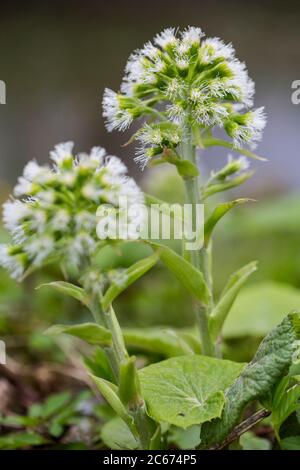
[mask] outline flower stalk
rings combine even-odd
[[[202,305],[196,302],[194,309],[197,324],[199,331],[203,354],[210,356],[214,356],[215,352],[213,343],[210,337],[209,328],[209,313],[210,305]],[[200,196],[198,176],[192,176],[188,177],[183,177],[185,188],[185,202],[191,206],[192,214],[192,219],[193,231],[196,226],[195,220],[197,204],[200,204]],[[194,142],[193,132],[188,120],[184,127],[184,132],[180,155],[182,159],[190,162],[194,165],[196,165],[196,147]],[[196,268],[204,273],[205,281],[209,280],[209,284],[211,288],[210,276],[208,268],[207,252],[204,253],[205,247],[201,249],[189,251],[184,249],[184,255]],[[212,298],[212,293],[210,289],[210,295]],[[186,242],[184,239],[184,246]]]
[[[103,309],[101,303],[102,295],[100,291],[94,292],[90,292],[87,288],[87,294],[90,298],[90,309],[93,315],[95,322],[101,326],[104,326],[112,335],[112,345],[103,348],[105,352],[112,371],[119,388],[123,387],[127,396],[123,398],[121,389],[120,394],[123,401],[134,421],[141,449],[149,449],[151,439],[155,431],[155,424],[148,415],[142,395],[136,366],[134,357],[130,357],[126,348],[121,328],[113,308],[111,304],[107,309]]]

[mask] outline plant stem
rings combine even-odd
[[[125,347],[122,334],[120,328],[119,324],[115,316],[114,312],[112,308],[108,311],[104,312],[101,306],[100,300],[100,296],[97,294],[93,294],[91,303],[90,308],[96,323],[97,323],[106,328],[112,333],[112,347],[108,347],[104,348],[105,351],[112,370],[114,374],[116,381],[118,381],[119,375],[119,367],[121,362],[129,357]]]
[[[120,369],[121,364],[130,358],[125,345],[121,328],[112,306],[110,306],[108,310],[104,311],[101,305],[101,295],[97,294],[92,296],[91,306],[90,308],[96,322],[108,329],[112,335],[112,347],[103,348],[108,360],[114,375],[117,383],[119,383]],[[128,411],[132,416],[134,420],[139,437],[140,445],[141,449],[147,450],[149,449],[150,441],[155,431],[155,424],[147,414],[145,403],[143,401],[133,409]]]
[[[202,349],[203,354],[209,356],[215,356],[215,349],[210,336],[208,324],[208,317],[211,306],[204,306],[198,304],[195,309],[197,323],[199,330]],[[209,288],[211,290],[210,262],[205,248],[203,246],[202,250],[195,250],[187,251],[184,246],[184,255],[197,269],[202,271]],[[196,205],[201,203],[197,177],[184,178],[185,188],[185,203],[192,205],[192,220],[193,230],[197,229],[196,220],[197,209]],[[196,165],[196,149],[193,140],[192,130],[190,124],[185,125],[183,142],[181,148],[181,157],[185,160],[187,160]],[[186,240],[184,240],[184,245],[186,244]]]
[[[262,409],[257,412],[235,427],[222,443],[210,447],[210,450],[221,450],[239,437],[244,433],[250,429],[263,419],[267,417],[271,414],[268,410]]]

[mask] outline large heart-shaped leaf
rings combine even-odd
[[[228,388],[243,369],[244,365],[230,361],[194,355],[177,357],[148,366],[140,371],[140,377],[143,395],[146,401],[149,414],[155,420],[159,422],[166,422],[184,428],[196,424],[200,424],[213,418],[220,416],[224,405],[224,390]]]

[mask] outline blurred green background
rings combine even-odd
[[[75,140],[77,151],[86,150],[95,145],[105,146],[110,153],[119,155],[126,161],[131,173],[147,191],[171,202],[181,200],[180,182],[174,172],[165,169],[140,171],[133,162],[133,146],[122,147],[130,134],[107,134],[100,111],[102,95],[105,86],[118,89],[128,55],[167,26],[200,25],[208,36],[218,36],[235,46],[239,58],[247,63],[250,75],[256,82],[256,106],[266,106],[269,121],[257,153],[269,158],[267,163],[252,163],[257,173],[251,182],[231,195],[241,194],[255,198],[257,202],[237,210],[221,223],[216,233],[214,260],[215,290],[219,294],[230,273],[252,259],[259,260],[259,269],[236,303],[225,332],[228,343],[228,355],[232,357],[231,346],[242,339],[246,352],[242,351],[238,358],[246,358],[252,353],[244,338],[261,338],[279,318],[292,308],[300,308],[300,175],[299,152],[300,144],[299,121],[300,106],[291,104],[291,82],[300,78],[299,62],[300,40],[299,24],[300,2],[238,1],[188,1],[101,1],[2,2],[0,18],[0,79],[7,83],[7,105],[0,105],[0,200],[5,200],[27,161],[34,158],[41,163],[47,161],[49,151],[58,141]],[[87,313],[75,303],[45,290],[34,291],[35,285],[61,277],[54,267],[17,286],[1,269],[0,274],[0,336],[6,338],[11,355],[23,354],[25,348],[27,361],[58,360],[61,356],[49,339],[41,334],[46,325],[84,319]],[[192,320],[190,299],[174,278],[159,266],[123,294],[117,302],[116,309],[123,324],[129,327],[162,326],[190,327]],[[202,155],[201,160],[204,174],[222,164],[227,155],[223,150],[213,149]],[[112,266],[126,266],[144,254],[133,245],[128,245],[121,256],[112,255]],[[6,233],[1,230],[1,240],[6,240]]]

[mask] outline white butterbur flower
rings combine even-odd
[[[124,163],[117,157],[113,156],[110,156],[106,158],[105,164],[105,168],[106,170],[105,175],[109,175],[113,177],[116,175],[123,175],[127,173],[127,169]]]
[[[76,230],[85,230],[89,232],[93,231],[96,225],[96,221],[95,216],[96,215],[92,214],[86,210],[82,210],[75,215],[75,218]]]
[[[219,38],[216,37],[212,38],[208,38],[204,40],[202,45],[204,53],[201,60],[208,63],[216,60],[222,58],[228,60],[233,60],[235,56],[235,51],[232,44],[226,44]]]
[[[11,277],[15,279],[20,279],[24,273],[25,265],[25,263],[23,263],[20,255],[12,253],[11,247],[8,245],[0,244],[0,265],[7,269],[10,273]]]
[[[240,155],[238,159],[234,158],[230,153],[228,156],[228,165],[230,165],[235,168],[235,173],[238,174],[243,172],[249,169],[250,165],[250,162],[248,158],[244,156]]]
[[[261,137],[261,133],[265,127],[266,123],[266,116],[264,111],[264,107],[260,107],[250,113],[249,119],[248,126],[251,127],[254,133],[257,133],[257,137],[259,138]]]
[[[134,160],[139,166],[142,171],[144,170],[150,160],[151,160],[152,154],[151,148],[143,147],[145,146],[141,146],[136,148]]]
[[[22,196],[26,194],[31,194],[33,190],[33,184],[29,181],[23,177],[19,177],[18,180],[18,184],[15,186],[14,191],[14,195],[17,197]]]
[[[13,245],[1,245],[0,252],[0,265],[8,269],[14,277],[20,279],[27,270],[31,267],[37,268],[50,261],[56,261],[63,265],[73,265],[80,269],[96,248],[99,241],[96,230],[98,219],[96,215],[98,207],[104,206],[107,202],[112,203],[115,211],[125,211],[125,206],[143,202],[143,194],[134,181],[127,176],[127,167],[116,157],[107,155],[105,149],[98,147],[94,147],[89,154],[85,153],[75,156],[71,153],[73,144],[69,143],[63,144],[58,144],[50,155],[55,164],[53,168],[46,166],[41,167],[35,162],[26,165],[23,178],[28,184],[29,192],[22,192],[22,200],[12,199],[5,203],[3,209],[3,221],[12,238]],[[119,201],[126,198],[126,204]]]
[[[189,66],[189,60],[185,57],[180,57],[180,56],[176,58],[176,65],[179,70],[187,70]]]
[[[6,202],[3,206],[3,219],[4,225],[8,230],[13,231],[18,228],[19,225],[29,216],[31,212],[30,210],[30,206],[21,201],[17,200],[12,200]]]
[[[106,155],[106,151],[103,147],[97,146],[96,146],[92,148],[90,154],[90,158],[91,160],[96,162],[99,166],[100,165],[103,163],[103,160]]]
[[[180,33],[174,28],[168,28],[155,36],[153,42],[147,42],[142,49],[136,51],[128,58],[120,94],[106,89],[104,93],[103,112],[108,130],[118,129],[123,130],[127,129],[135,119],[143,117],[142,129],[147,122],[158,124],[166,121],[185,126],[187,122],[198,128],[200,134],[205,134],[208,127],[212,134],[217,127],[225,129],[233,147],[247,145],[252,146],[259,138],[260,130],[255,118],[249,118],[247,123],[239,124],[245,114],[253,105],[255,86],[248,74],[245,64],[237,59],[232,44],[226,44],[217,37],[203,39],[204,34],[200,28],[190,26]],[[132,138],[140,143],[135,153],[135,159],[143,168],[151,158],[168,155],[164,150],[169,148],[166,142],[158,148],[154,148],[155,143],[159,144],[159,133],[155,133],[150,147],[146,148],[138,130]],[[182,144],[182,139],[177,145]],[[170,149],[175,150],[173,145]]]
[[[57,145],[56,145],[54,150],[50,152],[50,158],[58,165],[60,165],[66,161],[68,161],[73,158],[72,157],[72,151],[74,146],[74,142],[68,141],[70,142],[61,143]]]
[[[149,58],[150,59],[155,61],[159,55],[160,51],[157,47],[155,47],[149,40],[140,51],[140,53],[141,55]]]
[[[39,191],[38,194],[39,200],[50,205],[54,203],[55,201],[55,193],[51,190],[41,190],[43,191]]]
[[[68,230],[68,225],[71,219],[71,217],[69,213],[66,209],[59,209],[54,216],[51,222],[51,226],[54,231],[59,231],[64,232]]]
[[[264,107],[260,107],[253,111],[250,111],[243,115],[242,116],[242,121],[235,119],[234,124],[229,125],[229,129],[232,126],[232,129],[228,132],[233,138],[234,146],[239,147],[244,142],[248,142],[254,148],[257,141],[261,140],[262,132],[265,127],[266,123],[266,117],[264,111]]]
[[[117,129],[122,131],[127,129],[133,121],[133,117],[129,110],[121,109],[119,95],[106,87],[104,94],[103,101],[103,115],[106,119],[106,126],[108,131],[113,131],[111,130]]]
[[[227,81],[228,91],[230,93],[238,99],[242,103],[246,106],[249,107],[253,105],[253,98],[255,91],[255,85],[253,81],[249,77],[246,68],[245,64],[237,60],[234,60],[228,64],[228,66],[232,73],[232,78]]]
[[[103,194],[103,189],[96,184],[96,183],[91,181],[86,184],[82,187],[81,193],[84,198],[91,201],[96,202],[100,202],[101,195]]]
[[[34,231],[43,232],[45,229],[47,218],[47,211],[43,207],[43,203],[39,204],[36,204],[31,206],[33,210],[32,211],[30,219],[28,219],[28,223],[27,224],[30,228],[30,230]]]
[[[54,248],[54,240],[52,236],[48,235],[43,235],[39,236],[33,237],[30,241],[24,245],[24,250],[32,261],[34,265],[41,265],[44,260],[53,252]]]
[[[53,178],[53,173],[48,167],[44,166],[40,166],[35,160],[28,162],[24,169],[23,173],[23,177],[30,182],[34,181],[40,184],[44,184],[50,182]]]
[[[33,181],[40,173],[41,169],[40,164],[39,166],[35,160],[28,162],[25,167],[23,173],[25,178],[29,181]]]
[[[145,125],[144,127],[137,137],[137,140],[143,143],[144,144],[150,144],[161,145],[162,139],[162,133],[160,129],[161,128],[154,128],[149,125]]]
[[[138,51],[137,53],[133,53],[130,57],[126,65],[125,70],[125,71],[128,75],[127,79],[132,81],[133,80],[137,81],[139,80],[143,80],[145,75],[145,65],[144,56]]]
[[[240,166],[240,171],[246,171],[250,166],[250,162],[248,158],[244,156],[240,156],[238,159],[238,162]]]
[[[168,47],[177,45],[177,41],[175,33],[175,28],[167,28],[162,32],[156,35],[154,39],[154,42],[163,49],[165,49]]]
[[[194,45],[199,45],[200,43],[201,38],[205,35],[199,27],[189,27],[181,33],[181,36],[183,44]]]
[[[59,178],[61,184],[68,186],[70,189],[75,184],[76,178],[76,174],[72,171],[65,171],[61,173],[58,173],[57,177]]]
[[[186,86],[184,81],[177,78],[173,78],[167,85],[165,91],[166,95],[171,99],[173,99],[183,97],[185,90]]]
[[[74,262],[75,265],[79,267],[82,257],[88,257],[91,253],[96,243],[95,239],[91,235],[86,232],[79,232],[72,241],[70,245],[70,252],[71,262]]]

